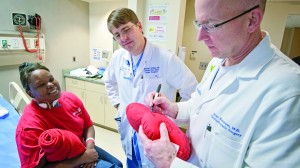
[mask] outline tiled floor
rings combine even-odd
[[[96,145],[100,147],[108,152],[117,158],[122,162],[124,167],[126,167],[126,157],[123,150],[121,143],[120,136],[118,133],[96,126],[94,126],[95,128],[95,137]]]

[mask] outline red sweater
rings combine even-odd
[[[16,140],[17,146],[22,168],[28,168],[37,166],[40,160],[46,153],[39,147],[38,141],[39,137],[44,131],[49,129],[56,128],[70,131],[77,135],[80,140],[84,143],[83,132],[92,125],[92,121],[90,117],[83,104],[79,98],[73,94],[69,92],[62,92],[59,101],[60,106],[50,109],[44,109],[38,106],[36,102],[32,101],[24,110],[24,112],[19,121],[16,131]]]

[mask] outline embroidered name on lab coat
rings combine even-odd
[[[144,71],[147,75],[147,73],[158,73],[160,68],[161,67],[146,67],[145,69],[144,67]]]
[[[221,117],[214,113],[214,114],[210,116],[217,122],[215,123],[217,123],[223,128],[229,132],[233,135],[235,136],[242,137],[242,135],[239,129],[234,127],[235,126],[232,126],[222,119]]]

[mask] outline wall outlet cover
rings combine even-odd
[[[18,25],[25,26],[26,26],[26,15],[25,14],[17,13],[12,13],[12,15],[13,25],[18,26]]]

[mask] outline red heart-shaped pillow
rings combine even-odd
[[[177,154],[177,157],[182,158],[180,159],[187,160],[190,156],[190,145],[189,141],[187,137],[176,124],[167,117],[166,116],[159,113],[152,113],[149,108],[142,104],[138,103],[132,103],[127,106],[126,110],[126,114],[129,122],[133,128],[134,129],[138,132],[139,126],[142,125],[145,134],[149,139],[154,140],[159,139],[160,137],[160,133],[159,126],[163,121],[166,125],[168,132],[171,143],[172,142],[178,145],[179,147]]]

